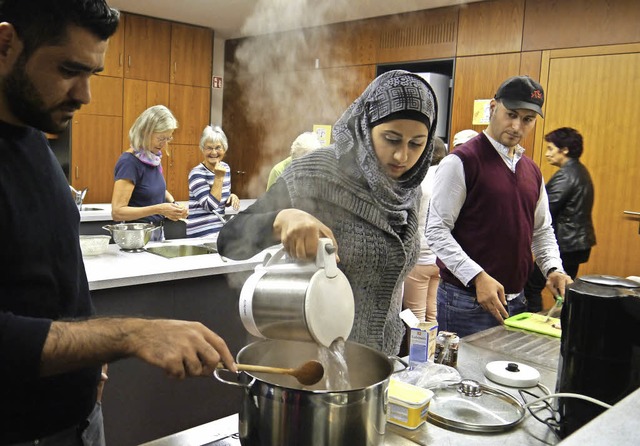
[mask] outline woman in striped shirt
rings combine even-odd
[[[240,203],[237,195],[231,193],[231,181],[229,165],[222,161],[228,149],[228,141],[226,135],[220,127],[207,126],[204,130],[200,142],[200,149],[204,156],[204,161],[192,169],[188,177],[189,187],[189,213],[186,230],[187,237],[200,237],[215,234],[220,231],[224,223],[225,207],[231,206],[238,211]]]

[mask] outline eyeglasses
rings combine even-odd
[[[173,140],[173,137],[158,136],[160,137],[156,137],[157,142],[160,144],[168,143],[169,142]]]
[[[225,150],[223,146],[219,146],[213,147],[208,146],[204,148],[201,150],[205,153],[208,153],[214,151],[214,150],[218,152],[224,152]]]

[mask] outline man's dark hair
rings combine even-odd
[[[573,158],[580,158],[583,151],[583,139],[581,134],[575,129],[568,127],[563,127],[552,131],[544,137],[545,141],[553,143],[557,148],[567,148],[568,152],[567,156]]]
[[[56,45],[62,43],[67,35],[67,29],[70,24],[87,29],[102,40],[106,40],[115,33],[119,22],[119,12],[108,6],[105,0],[0,0],[0,22],[9,22],[15,29],[24,46],[22,57],[28,58],[35,50],[44,45]]]

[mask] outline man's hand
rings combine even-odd
[[[574,282],[573,281],[570,276],[569,276],[564,273],[556,271],[553,271],[548,275],[546,285],[547,289],[551,292],[553,296],[558,296],[565,297],[566,286]]]
[[[172,320],[142,320],[129,336],[131,353],[143,360],[164,369],[169,376],[181,379],[188,376],[210,376],[216,368],[217,364],[222,360],[229,370],[235,371],[234,360],[223,339],[200,323],[195,322]]]
[[[338,246],[334,236],[331,230],[319,220],[313,216],[303,211],[296,209],[286,209],[279,212],[274,221],[273,228],[273,235],[275,239],[281,241],[285,250],[292,258],[306,260],[314,260],[317,254],[318,242],[321,237],[326,237],[331,239],[333,244],[336,249],[336,258]]]
[[[493,315],[496,320],[502,324],[505,318],[510,317],[506,308],[507,304],[503,286],[496,280],[484,271],[481,271],[474,279],[474,283],[476,290],[476,298],[478,303],[484,310]]]

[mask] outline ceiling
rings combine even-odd
[[[110,5],[122,11],[212,28],[218,38],[229,39],[309,27],[407,12],[475,2],[480,0],[134,0],[107,0]]]

